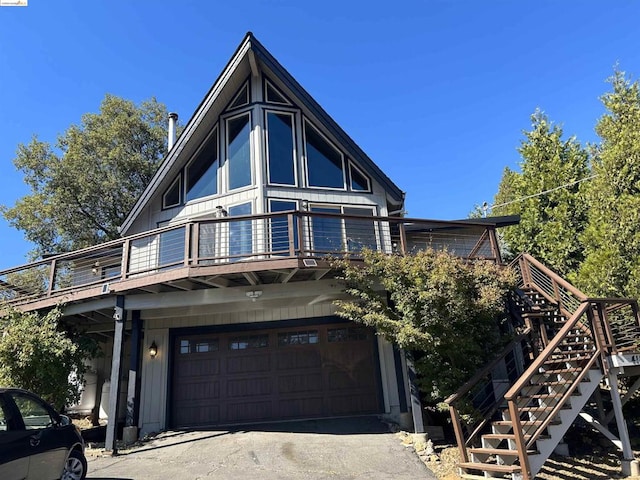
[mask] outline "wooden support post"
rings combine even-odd
[[[405,353],[405,356],[407,368],[407,374],[411,405],[414,429],[414,433],[423,433],[425,432],[422,414],[422,408],[419,396],[419,390],[417,384],[417,376],[411,353]]]
[[[618,429],[618,436],[622,444],[623,460],[630,461],[634,461],[634,455],[631,446],[627,426],[622,409],[622,405],[618,385],[618,368],[611,368],[608,377],[612,404]]]
[[[138,373],[140,368],[142,339],[142,323],[139,310],[132,310],[132,317],[131,348],[128,382],[126,426],[131,427],[137,426],[139,413],[139,393],[140,379]]]
[[[407,243],[406,232],[404,223],[398,223],[400,238],[400,243],[399,247],[400,247],[399,253],[402,255],[406,255],[407,251]]]
[[[289,257],[294,258],[296,254],[295,235],[294,231],[296,223],[295,223],[293,214],[287,214],[287,226],[289,249]],[[269,250],[273,250],[272,246]],[[272,228],[273,228],[272,223],[270,223]],[[273,235],[273,232],[270,233]]]
[[[109,397],[109,406],[108,419],[105,444],[105,451],[109,452],[113,455],[117,455],[117,431],[118,413],[119,395],[122,361],[122,355],[124,336],[124,328],[126,320],[126,311],[124,308],[124,296],[118,295],[116,298],[116,304],[114,310],[115,329],[114,333],[110,388]]]

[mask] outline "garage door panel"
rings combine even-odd
[[[226,384],[226,391],[227,397],[232,398],[236,397],[259,396],[270,395],[272,392],[272,381],[271,377],[263,377],[261,378],[252,377],[248,378],[227,380]]]
[[[309,347],[281,347],[277,354],[277,369],[280,370],[305,369],[316,369],[322,366],[322,356],[320,350],[311,346]]]
[[[227,421],[233,422],[254,421],[270,419],[274,417],[272,410],[272,403],[269,399],[264,401],[254,402],[247,402],[231,403],[227,405]]]
[[[175,396],[174,400],[184,402],[212,399],[214,400],[220,397],[219,381],[209,378],[191,383],[186,383],[179,388],[175,388]]]
[[[281,399],[279,405],[282,418],[297,418],[314,416],[317,417],[323,416],[324,412],[323,411],[324,401],[322,396],[318,396],[314,397],[303,398]]]
[[[282,394],[293,393],[310,393],[322,391],[323,387],[322,374],[318,371],[317,373],[305,374],[279,375],[278,380],[278,393]]]
[[[252,355],[243,355],[239,354],[236,356],[227,357],[226,372],[229,374],[238,374],[260,372],[267,372],[271,370],[271,362],[269,351],[262,354]]]
[[[371,413],[379,412],[378,380],[373,332],[362,327],[329,324],[310,327],[273,329],[243,333],[228,333],[176,336],[174,341],[173,386],[171,401],[172,425],[177,427],[205,425]]]
[[[193,359],[186,359],[181,362],[181,373],[179,378],[185,381],[196,380],[192,377],[198,377],[216,375],[220,374],[220,361],[216,358],[195,358]]]
[[[203,425],[221,422],[220,411],[220,407],[218,404],[206,403],[205,404],[193,405],[185,405],[175,411],[174,416],[174,424],[182,426],[190,426]]]

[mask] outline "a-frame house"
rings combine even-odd
[[[345,295],[330,258],[347,255],[356,262],[363,247],[400,255],[429,247],[444,248],[466,259],[481,258],[501,262],[495,229],[518,221],[507,217],[452,221],[403,218],[404,194],[258,41],[249,32],[174,143],[175,117],[170,120],[170,151],[121,228],[121,239],[0,272],[0,298],[25,312],[63,305],[65,320],[100,338],[106,355],[94,363],[93,405],[108,414],[107,448],[113,448],[118,420],[143,434],[164,429],[373,414],[404,424],[421,415],[412,399],[405,354],[369,329],[337,318],[333,301]],[[512,344],[503,358],[480,373],[476,382],[450,401],[462,453],[477,438],[487,442],[485,449],[466,456],[465,470],[495,476],[506,473],[530,478],[529,451],[536,438],[514,433],[520,424],[506,414],[495,437],[482,437],[494,414],[506,408],[505,392],[513,396],[514,414],[530,415],[529,400],[527,385],[547,358],[555,362],[564,343],[565,335],[583,340],[579,348],[594,354],[563,358],[568,381],[597,380],[610,371],[605,362],[618,340],[606,332],[608,306],[631,308],[637,324],[637,304],[632,301],[598,303],[586,297],[527,256],[518,264],[523,298],[515,299],[511,315],[529,341]],[[478,388],[493,401],[480,428],[463,429],[457,403]],[[545,402],[559,401],[550,410],[554,418],[530,421],[544,433],[578,387],[568,387],[564,398],[543,387]],[[584,339],[588,326],[573,327],[596,318],[600,326],[592,340]],[[24,273],[45,279],[39,287],[18,282]],[[553,338],[569,318],[569,326],[555,342]],[[498,455],[499,466],[488,465]]]

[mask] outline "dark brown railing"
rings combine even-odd
[[[640,328],[637,299],[589,298],[577,289],[529,255],[523,254],[512,263],[519,279],[519,288],[542,295],[550,305],[554,305],[558,312],[550,319],[567,318],[565,322],[556,325],[544,348],[527,368],[510,386],[480,420],[470,414],[471,421],[463,422],[465,411],[473,401],[469,396],[469,392],[486,391],[491,379],[486,377],[495,366],[505,362],[508,349],[466,384],[454,395],[447,399],[462,460],[466,462],[468,458],[466,447],[481,434],[498,407],[503,407],[512,423],[519,458],[524,478],[529,478],[527,450],[531,448],[565,405],[580,383],[594,367],[600,368],[603,374],[608,370],[607,357],[627,351],[637,351]],[[549,335],[549,326],[541,322],[535,325],[529,323],[526,333],[535,334],[534,329],[539,328]]]
[[[463,258],[485,258],[500,262],[494,227],[470,222],[451,222],[391,217],[356,216],[314,212],[291,211],[258,215],[219,218],[186,222],[123,238],[89,248],[55,256],[0,272],[0,299],[15,305],[24,305],[90,288],[98,288],[137,278],[165,273],[176,269],[218,266],[228,266],[243,262],[264,261],[288,259],[325,259],[331,256],[348,254],[356,259],[364,248],[391,253],[403,254],[427,248],[445,249]]]

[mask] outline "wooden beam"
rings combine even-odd
[[[314,280],[321,280],[325,275],[331,271],[331,269],[321,269],[323,270],[318,270],[314,275]]]
[[[298,268],[295,268],[288,272],[289,273],[284,274],[284,276],[281,280],[281,283],[288,283],[289,281],[299,270]]]
[[[139,375],[138,375],[142,357],[141,353],[142,339],[142,321],[140,315],[140,311],[134,310],[132,313],[131,344],[130,361],[128,381],[127,404],[126,425],[137,427],[138,423],[140,400],[140,388],[141,384]]]
[[[243,272],[243,275],[251,285],[255,286],[260,284],[261,282],[259,278],[255,273],[256,272]]]
[[[246,292],[253,287],[235,287],[224,289],[205,289],[180,292],[169,292],[158,294],[147,294],[131,295],[127,297],[128,308],[138,310],[146,310],[179,307],[220,304],[235,302],[247,302]],[[314,282],[296,282],[290,283],[285,286],[281,284],[265,284],[260,286],[263,293],[261,300],[274,299],[281,299],[301,297],[313,297],[324,294],[334,294],[343,290],[343,286],[340,281],[331,279]]]
[[[109,397],[109,406],[108,419],[105,444],[105,451],[110,452],[115,456],[117,453],[117,425],[119,401],[119,396],[121,373],[121,368],[124,338],[124,326],[126,319],[126,312],[124,308],[124,296],[118,295],[116,298],[116,304],[114,310],[114,331],[113,350],[111,372],[111,379]]]

